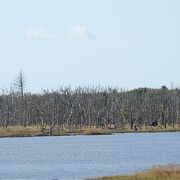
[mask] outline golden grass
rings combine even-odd
[[[100,135],[111,134],[111,132],[106,129],[107,130],[100,128],[86,128],[88,129],[84,129],[82,132],[83,135]]]
[[[147,126],[148,127],[142,126],[141,128],[137,128],[137,131],[136,131],[133,129],[131,129],[127,126],[126,126],[122,129],[117,129],[117,131],[115,132],[124,133],[139,132],[173,132],[180,131],[180,126],[176,125],[177,126],[172,127],[174,126],[167,126],[165,129],[164,126],[155,126],[157,127]]]
[[[0,137],[17,137],[32,136],[42,136],[48,134],[44,132],[43,133],[42,129],[35,126],[30,126],[26,127],[20,126],[17,126],[13,127],[9,127],[6,129],[0,129]]]
[[[134,175],[120,176],[102,177],[101,178],[87,179],[85,180],[180,180],[180,166],[171,165],[169,166],[161,166],[155,167],[149,170]]]
[[[116,130],[112,128],[95,128],[97,127],[85,128],[81,129],[81,130],[77,128],[73,128],[69,129],[65,128],[61,129],[63,128],[54,127],[52,135],[64,136],[71,135],[80,135],[78,134],[87,135],[103,135],[115,133],[134,133],[139,132],[137,133],[152,132],[171,132],[180,131],[180,127],[178,126],[172,127],[168,126],[166,129],[162,126],[152,127],[146,127],[138,128],[138,131],[132,130],[127,126],[122,129],[116,129]],[[0,137],[16,137],[35,136],[45,136],[49,135],[48,127],[26,126],[28,127],[18,126],[11,126],[5,129],[0,128]]]

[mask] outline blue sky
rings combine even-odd
[[[176,86],[180,86],[180,9],[180,0],[76,0],[0,0],[0,63],[1,67],[0,74],[0,87],[8,87],[22,68],[28,83],[28,87],[30,91],[38,91],[42,88],[57,88],[62,85],[80,86],[90,85],[117,86],[130,89],[140,87],[160,87],[165,84],[169,87],[172,83]]]

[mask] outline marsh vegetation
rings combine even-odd
[[[106,177],[90,179],[84,179],[87,180],[158,180],[179,180],[180,178],[180,166],[168,166],[162,167],[164,166],[158,166],[160,167],[156,167],[149,170],[144,171],[144,172],[133,175],[121,176],[116,176]]]
[[[2,90],[0,96],[0,123],[1,133],[5,131],[15,131],[24,126],[24,132],[28,129],[36,132],[31,134],[42,134],[57,135],[66,132],[92,134],[96,134],[95,131],[99,134],[103,133],[135,131],[162,131],[170,130],[174,131],[179,130],[180,124],[180,89],[169,89],[163,85],[160,89],[141,88],[132,90],[124,90],[119,88],[101,87],[80,87],[73,89],[69,87],[62,87],[57,90],[42,90],[42,92],[34,94],[27,91],[25,78],[22,72],[19,73],[10,89]]]

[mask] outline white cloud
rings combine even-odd
[[[90,40],[95,39],[95,37],[88,31],[87,27],[83,26],[77,26],[73,27],[69,32],[68,35],[68,39],[71,40],[79,41]]]
[[[46,29],[42,28],[30,28],[26,30],[26,34],[27,38],[32,39],[43,39],[52,38],[52,34],[49,33]]]

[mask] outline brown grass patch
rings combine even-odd
[[[144,172],[133,175],[121,176],[115,176],[105,177],[86,179],[87,180],[180,180],[180,166],[170,165],[168,166],[161,166],[155,167],[149,170],[144,171]]]
[[[153,127],[146,127],[138,128],[138,130],[137,131],[133,130],[131,130],[128,126],[120,129],[98,128],[94,127],[88,128],[84,128],[80,130],[81,129],[75,128],[68,129],[66,128],[60,128],[55,126],[53,129],[52,135],[64,136],[71,135],[76,135],[80,134],[87,135],[107,135],[114,133],[135,133],[154,132],[173,132],[180,131],[180,127],[178,126],[172,127],[168,126],[166,129],[161,126]],[[35,136],[45,136],[49,135],[49,133],[48,126],[39,127],[35,126],[29,126],[25,127],[21,126],[11,126],[9,127],[4,129],[0,128],[0,137],[16,137]]]
[[[168,166],[158,166],[151,169],[143,172],[138,175],[141,176],[150,176],[158,178],[161,177],[161,178],[164,177],[170,177],[175,175],[179,175],[180,177],[180,166],[174,165],[170,165]]]
[[[84,129],[82,132],[83,135],[102,135],[111,134],[111,132],[107,130],[99,128],[87,128],[89,129]]]
[[[30,126],[26,127],[20,126],[16,126],[14,127],[9,127],[5,129],[0,129],[0,137],[18,137],[33,136],[38,136],[45,135],[48,133],[46,133],[41,130],[42,129],[35,126]]]

